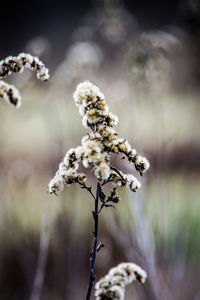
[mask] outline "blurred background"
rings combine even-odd
[[[87,131],[81,126],[81,118],[71,96],[76,86],[82,80],[89,79],[102,90],[113,113],[119,116],[118,134],[127,138],[133,147],[150,160],[151,168],[140,181],[143,187],[135,194],[124,189],[120,191],[122,199],[114,208],[104,208],[100,215],[100,239],[106,245],[98,254],[95,273],[98,281],[110,268],[121,262],[128,261],[137,263],[147,271],[148,279],[144,286],[136,283],[126,289],[126,299],[171,300],[200,300],[200,139],[199,134],[200,88],[200,0],[170,1],[132,1],[124,0],[62,1],[33,0],[1,3],[1,38],[0,59],[23,52],[28,52],[41,58],[50,70],[51,80],[45,84],[37,81],[32,73],[27,72],[10,76],[6,81],[12,83],[19,89],[22,96],[23,105],[18,111],[1,101],[0,156],[0,299],[5,300],[76,300],[85,299],[89,268],[89,256],[93,240],[92,199],[88,193],[75,185],[67,189],[58,197],[47,194],[48,183],[56,171],[59,163],[69,148],[78,146],[82,137]],[[114,166],[134,174],[133,166],[116,157]],[[95,186],[95,180],[89,171],[88,185]]]

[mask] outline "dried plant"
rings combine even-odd
[[[4,79],[5,78],[13,73],[22,73],[24,70],[26,68],[30,70],[36,71],[37,78],[43,81],[47,81],[49,78],[49,72],[45,65],[38,59],[40,58],[25,53],[21,53],[17,56],[10,56],[5,59],[0,61],[0,79]],[[47,226],[45,222],[44,227],[42,232],[40,246],[40,252],[37,269],[36,277],[35,279],[33,292],[30,299],[39,299],[43,282],[44,274],[44,270],[46,262],[47,255],[48,239],[48,233],[46,228]],[[2,80],[0,80],[0,93],[0,97],[10,104],[15,106],[18,109],[21,105],[21,96],[17,88],[13,85],[9,84]]]
[[[4,81],[0,80],[0,97],[4,98],[6,101],[7,102],[13,105],[17,108],[21,106],[21,97],[17,88],[13,85],[9,84]]]
[[[110,270],[107,275],[100,280],[95,284],[95,295],[97,300],[105,300],[118,299],[123,300],[125,295],[125,287],[130,284],[134,281],[137,280],[141,283],[145,282],[147,276],[145,271],[141,269],[138,265],[131,263],[122,263],[117,266],[111,269]]]
[[[82,188],[87,190],[91,194],[95,201],[95,208],[93,212],[94,222],[94,241],[92,255],[90,263],[90,274],[86,300],[90,299],[91,292],[94,279],[94,266],[97,252],[102,246],[102,242],[97,246],[98,238],[98,215],[103,207],[109,207],[118,202],[120,198],[118,194],[117,187],[121,187],[125,186],[135,192],[140,188],[141,184],[132,174],[125,174],[110,164],[110,156],[112,153],[117,154],[123,154],[124,158],[127,157],[128,161],[134,164],[137,171],[142,175],[148,169],[150,165],[147,159],[137,154],[136,150],[131,147],[128,141],[124,138],[119,138],[117,133],[113,127],[117,125],[118,121],[118,117],[110,112],[104,96],[97,86],[93,85],[90,81],[85,81],[78,85],[74,93],[74,100],[79,109],[79,113],[83,117],[82,122],[83,126],[91,129],[91,132],[82,138],[81,145],[75,148],[68,150],[63,160],[59,165],[58,171],[49,184],[49,190],[50,194],[57,194],[63,191],[65,185],[70,185],[77,182]],[[87,174],[77,172],[81,161],[83,166],[92,170],[97,179],[96,197],[93,193],[91,187],[86,185]],[[108,183],[112,183],[113,187],[108,198],[104,193],[102,187]],[[99,199],[101,203],[101,207],[99,209]]]
[[[26,68],[30,70],[36,71],[36,74],[37,78],[43,81],[47,81],[49,78],[49,72],[45,65],[40,61],[38,57],[33,56],[29,54],[23,53],[21,53],[17,56],[10,56],[5,59],[0,61],[0,79],[6,78],[7,76],[12,74],[13,73],[22,73],[24,70]],[[5,82],[1,80],[0,81],[0,97],[4,98],[7,102],[13,105],[18,109],[21,105],[21,97],[16,87]]]

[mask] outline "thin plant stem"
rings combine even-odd
[[[98,205],[99,197],[100,185],[101,184],[97,183],[96,196],[95,198],[94,211],[92,212],[94,221],[94,238],[92,256],[90,262],[89,280],[88,285],[86,300],[89,300],[90,298],[94,280],[94,269],[96,256],[97,252],[98,234]]]
[[[43,214],[40,239],[39,253],[36,271],[33,288],[31,295],[30,300],[40,300],[44,281],[45,273],[46,266],[48,253],[49,243],[50,234],[49,225],[50,221],[49,216],[49,206],[46,202],[45,207]]]
[[[111,169],[117,173],[121,178],[124,182],[124,178],[121,173],[118,169],[111,166],[110,165],[110,169]]]

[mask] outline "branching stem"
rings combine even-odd
[[[93,193],[92,192],[92,188],[87,186],[86,186],[84,182],[79,182],[80,185],[82,189],[86,189],[91,195],[95,200],[95,197]]]
[[[114,171],[120,176],[123,181],[125,181],[125,180],[121,173],[118,169],[111,166],[110,165],[110,169]]]

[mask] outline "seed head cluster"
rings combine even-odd
[[[59,168],[56,174],[49,184],[49,192],[57,194],[63,190],[65,184],[68,185],[77,182],[81,185],[83,185],[86,179],[86,175],[78,172],[79,163],[81,162],[85,168],[89,168],[93,170],[94,174],[98,180],[103,185],[109,182],[113,183],[114,187],[111,194],[114,198],[116,203],[118,198],[116,190],[116,186],[126,186],[135,192],[140,188],[141,184],[132,174],[125,174],[114,168],[110,164],[110,155],[113,153],[118,154],[120,153],[126,156],[129,162],[134,164],[137,171],[142,175],[148,169],[150,165],[147,159],[137,154],[136,150],[132,148],[128,141],[124,138],[119,138],[114,126],[116,126],[118,122],[118,117],[110,112],[104,96],[100,89],[89,81],[85,81],[78,85],[73,95],[75,103],[79,109],[79,112],[82,117],[82,123],[84,127],[92,129],[90,130],[92,131],[82,138],[80,146],[70,149],[66,154],[62,162],[60,163]]]
[[[25,53],[21,53],[17,56],[10,56],[5,59],[0,61],[0,79],[4,78],[11,74],[12,72],[17,73],[22,73],[24,70],[26,68],[30,70],[36,70],[36,74],[37,78],[46,81],[49,79],[49,74],[48,70],[45,66],[39,59],[40,58]]]
[[[6,101],[7,102],[13,105],[17,108],[21,106],[21,97],[17,88],[13,85],[9,84],[4,81],[0,80],[0,97],[5,99]]]
[[[29,54],[23,53],[21,53],[17,56],[10,56],[5,59],[0,61],[0,79],[4,79],[5,78],[13,73],[22,73],[24,70],[26,68],[30,70],[36,71],[36,74],[37,78],[43,81],[47,81],[49,78],[49,72],[45,65],[40,61],[38,57],[33,56]],[[13,105],[17,108],[20,107],[21,103],[21,97],[17,89],[12,85],[10,85],[5,82],[1,80],[0,81],[0,97],[4,98],[7,102]]]
[[[130,284],[135,280],[137,280],[141,283],[144,283],[146,279],[147,275],[145,271],[143,270],[137,265],[133,263],[122,263],[117,266],[111,269],[110,270],[106,276],[96,283],[95,288],[95,295],[97,300],[105,300],[118,299],[123,300],[125,296],[125,287]]]

